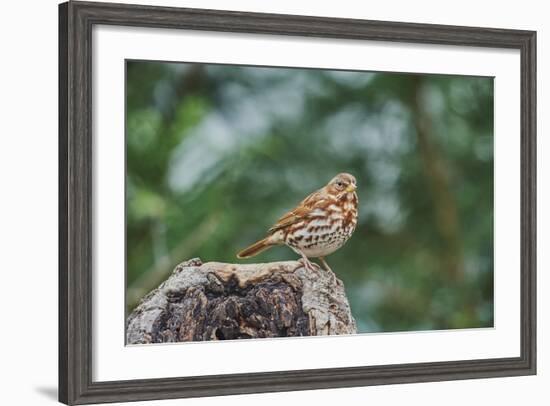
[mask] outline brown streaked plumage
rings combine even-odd
[[[342,173],[337,175],[325,186],[306,197],[296,208],[286,213],[269,229],[266,237],[241,251],[237,254],[237,258],[248,258],[256,255],[276,245],[287,245],[302,257],[305,266],[314,269],[308,258],[319,258],[326,269],[330,270],[324,258],[338,249],[350,238],[357,224],[357,208],[358,200],[356,192],[356,180],[354,176],[347,173]]]

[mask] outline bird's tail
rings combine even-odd
[[[277,244],[270,242],[270,236],[269,236],[255,243],[244,249],[237,254],[237,258],[249,258],[255,256]]]

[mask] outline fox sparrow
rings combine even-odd
[[[309,195],[294,209],[284,214],[268,232],[268,236],[237,253],[237,258],[247,258],[252,257],[275,245],[286,245],[302,256],[304,265],[310,269],[315,269],[307,257],[320,259],[325,269],[330,270],[324,258],[338,249],[350,238],[357,224],[357,210],[358,198],[356,192],[356,178],[348,173],[341,173],[336,176],[325,186]]]

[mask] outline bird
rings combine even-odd
[[[356,178],[348,173],[340,173],[331,179],[325,186],[310,194],[293,209],[284,214],[267,232],[267,236],[239,252],[236,257],[241,259],[253,257],[274,246],[285,245],[301,256],[300,260],[306,269],[317,271],[309,258],[319,258],[325,270],[332,272],[325,258],[343,246],[352,235],[356,227],[358,218],[358,197],[356,192],[357,186]]]

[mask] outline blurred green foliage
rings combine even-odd
[[[344,282],[360,332],[486,327],[493,325],[493,78],[360,72],[128,61],[127,68],[127,306],[130,311],[143,296],[166,278],[177,263],[198,256],[204,261],[236,262],[235,252],[262,237],[279,216],[340,172],[350,172],[358,178],[360,206],[358,227],[350,241],[327,260]],[[275,247],[248,262],[297,259],[295,254],[286,247]]]

